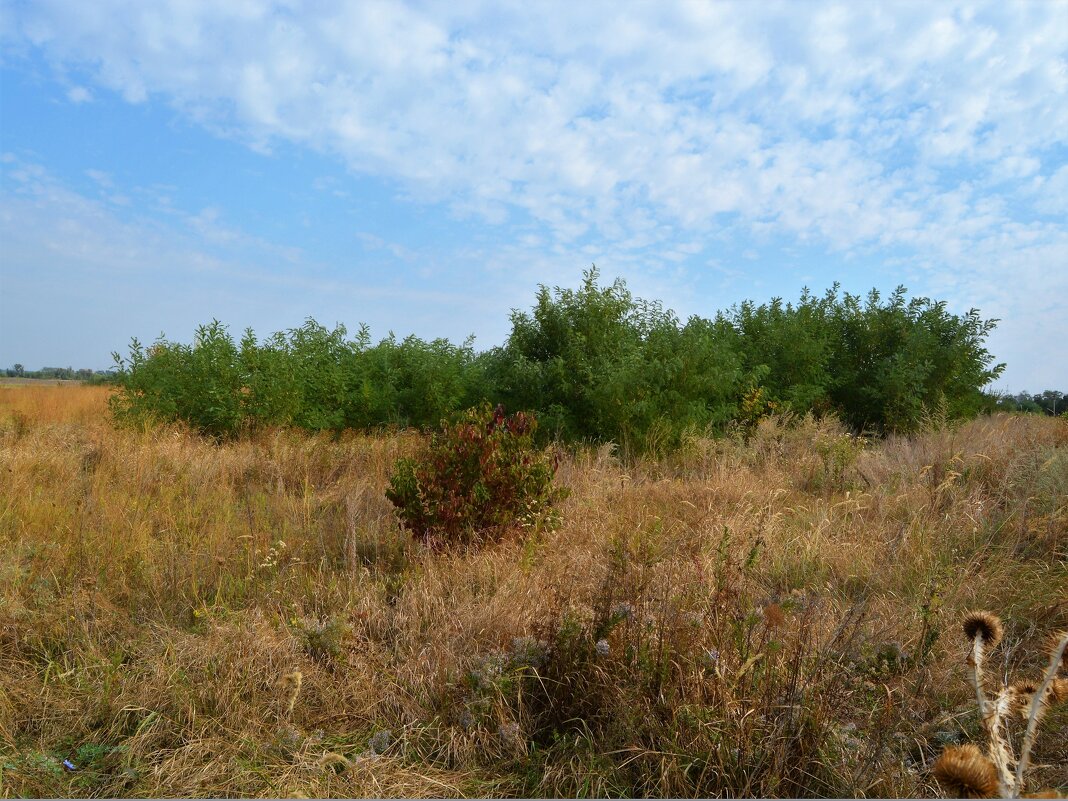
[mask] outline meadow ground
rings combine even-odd
[[[829,423],[764,421],[749,442],[695,439],[672,457],[624,465],[604,446],[563,456],[557,480],[571,490],[555,530],[526,529],[481,550],[437,554],[409,541],[383,495],[392,464],[422,442],[416,434],[328,436],[278,430],[219,445],[177,428],[116,430],[107,420],[105,387],[0,386],[0,795],[48,796],[788,795],[937,796],[929,765],[947,743],[981,739],[958,621],[966,610],[985,607],[1003,616],[1007,635],[991,662],[996,674],[1031,678],[1041,671],[1046,637],[1068,626],[1068,422],[1035,416],[991,417],[905,439],[860,443]],[[1068,788],[1068,703],[1051,709],[1036,744],[1030,786]]]

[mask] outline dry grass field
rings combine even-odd
[[[501,543],[470,552],[432,552],[408,540],[383,495],[392,463],[420,445],[416,434],[330,437],[281,430],[218,445],[178,428],[118,431],[108,420],[104,387],[0,386],[0,794],[7,796],[607,796],[612,795],[933,796],[932,761],[948,743],[982,740],[958,622],[967,609],[990,609],[1003,617],[1007,634],[988,666],[996,674],[1033,678],[1042,670],[1045,638],[1068,625],[1068,422],[1035,416],[991,417],[905,439],[860,443],[829,423],[764,421],[749,442],[695,440],[670,458],[624,465],[605,447],[563,457],[557,479],[571,491],[556,530],[523,530]],[[1068,703],[1050,710],[1035,746],[1030,786],[1068,789]]]

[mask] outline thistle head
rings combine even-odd
[[[1032,680],[1022,680],[1014,683],[1011,688],[1016,695],[1022,695],[1029,696],[1034,694],[1038,689],[1038,683]]]
[[[1010,686],[1011,694],[1011,702],[1014,710],[1020,714],[1024,720],[1028,719],[1030,711],[1030,706],[1039,687],[1037,682],[1029,680],[1022,680],[1016,682]]]
[[[966,744],[947,748],[935,762],[933,768],[934,776],[950,798],[995,798],[999,792],[998,772],[994,763],[973,744]]]
[[[988,650],[994,648],[1001,641],[1004,632],[1002,623],[999,617],[988,610],[971,611],[965,616],[962,622],[962,628],[969,642],[975,641],[977,636],[981,638],[984,645]]]
[[[1051,685],[1050,692],[1052,703],[1057,704],[1068,702],[1068,678],[1056,678]]]

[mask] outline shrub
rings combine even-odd
[[[541,287],[531,312],[513,311],[511,333],[505,346],[486,358],[492,396],[512,407],[537,411],[550,434],[564,440],[615,442],[627,457],[676,447],[685,430],[720,428],[734,417],[745,381],[734,345],[736,334],[724,320],[710,321],[695,317],[683,324],[659,303],[635,299],[620,279],[607,286],[598,285],[599,272],[591,267],[578,290]]]
[[[243,422],[241,369],[238,360],[238,349],[224,325],[217,321],[198,327],[192,345],[171,343],[161,337],[146,351],[136,339],[132,341],[128,362],[115,354],[119,391],[110,403],[117,420],[135,422],[157,421],[166,422],[184,421],[203,434],[219,437],[235,434]]]
[[[423,540],[437,544],[462,544],[485,538],[499,539],[512,525],[535,524],[549,520],[553,503],[565,495],[552,485],[556,462],[548,453],[535,447],[533,439],[537,424],[535,416],[521,412],[506,417],[502,407],[485,404],[463,413],[454,423],[444,423],[440,432],[433,435],[426,452],[419,458],[398,460],[386,496],[396,506],[402,524]]]
[[[747,301],[722,316],[735,328],[744,368],[754,373],[763,368],[769,399],[780,403],[785,410],[800,414],[833,410],[855,430],[912,433],[920,427],[924,408],[943,401],[949,419],[975,416],[984,406],[981,388],[1001,375],[1005,365],[997,364],[983,345],[997,321],[981,319],[976,309],[960,316],[948,312],[946,303],[922,297],[907,299],[905,287],[899,287],[885,299],[874,289],[865,298],[840,291],[837,283],[820,298],[805,291],[796,305],[777,299],[759,306]]]

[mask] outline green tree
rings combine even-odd
[[[685,429],[726,422],[739,398],[743,380],[739,358],[731,347],[733,334],[727,324],[694,318],[682,327],[675,315],[657,303],[634,299],[621,279],[600,287],[596,267],[586,272],[579,290],[540,287],[532,312],[513,311],[509,342],[490,357],[488,370],[493,396],[511,408],[537,411],[546,432],[567,440],[613,441],[632,453],[675,444]]]

